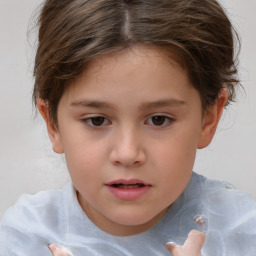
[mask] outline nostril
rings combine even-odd
[[[135,167],[141,165],[143,161],[142,160],[138,160],[138,157],[136,156],[134,157],[129,159],[128,157],[118,157],[113,160],[115,161],[111,161],[116,165],[121,165],[125,167]],[[135,158],[137,159],[134,159]]]

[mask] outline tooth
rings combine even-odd
[[[128,185],[124,184],[122,184],[118,187],[125,189],[136,188],[141,186],[138,184],[126,184]]]
[[[136,188],[144,186],[144,184],[136,183],[138,184],[114,184],[111,186],[118,188],[125,189],[129,189]]]

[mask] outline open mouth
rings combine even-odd
[[[151,185],[144,182],[140,180],[136,179],[131,179],[127,180],[125,179],[120,179],[107,183],[106,185],[114,188],[125,189],[133,189],[147,187],[145,186],[150,187]]]
[[[145,185],[141,183],[131,184],[124,184],[120,183],[118,184],[112,184],[111,186],[115,188],[126,189],[130,189],[144,187]]]
[[[148,184],[138,179],[130,179],[128,180],[124,179],[120,179],[107,183],[106,185],[111,193],[117,198],[123,200],[130,201],[139,199],[141,197],[149,191],[152,186],[151,184]]]

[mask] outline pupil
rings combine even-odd
[[[151,119],[153,119],[153,123],[156,125],[162,125],[165,121],[165,117],[163,116],[156,116]]]
[[[104,122],[104,117],[94,117],[96,118],[92,118],[92,120],[91,120],[93,125],[98,126],[102,125]]]

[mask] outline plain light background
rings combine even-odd
[[[33,83],[33,59],[35,52],[35,31],[31,30],[28,37],[28,25],[35,9],[42,1],[38,0],[0,0],[0,121],[0,218],[8,207],[12,205],[22,193],[35,193],[41,190],[59,188],[63,186],[69,178],[64,161],[64,156],[59,156],[52,152],[44,124],[40,117],[35,118],[35,113],[32,108],[31,98]],[[242,43],[242,48],[240,56],[240,75],[245,91],[240,90],[237,103],[231,105],[224,114],[218,130],[212,143],[207,149],[199,150],[194,170],[211,178],[228,180],[240,189],[247,191],[256,199],[256,52],[255,48],[256,34],[255,28],[256,24],[255,16],[256,0],[221,0],[233,23],[239,32]]]

